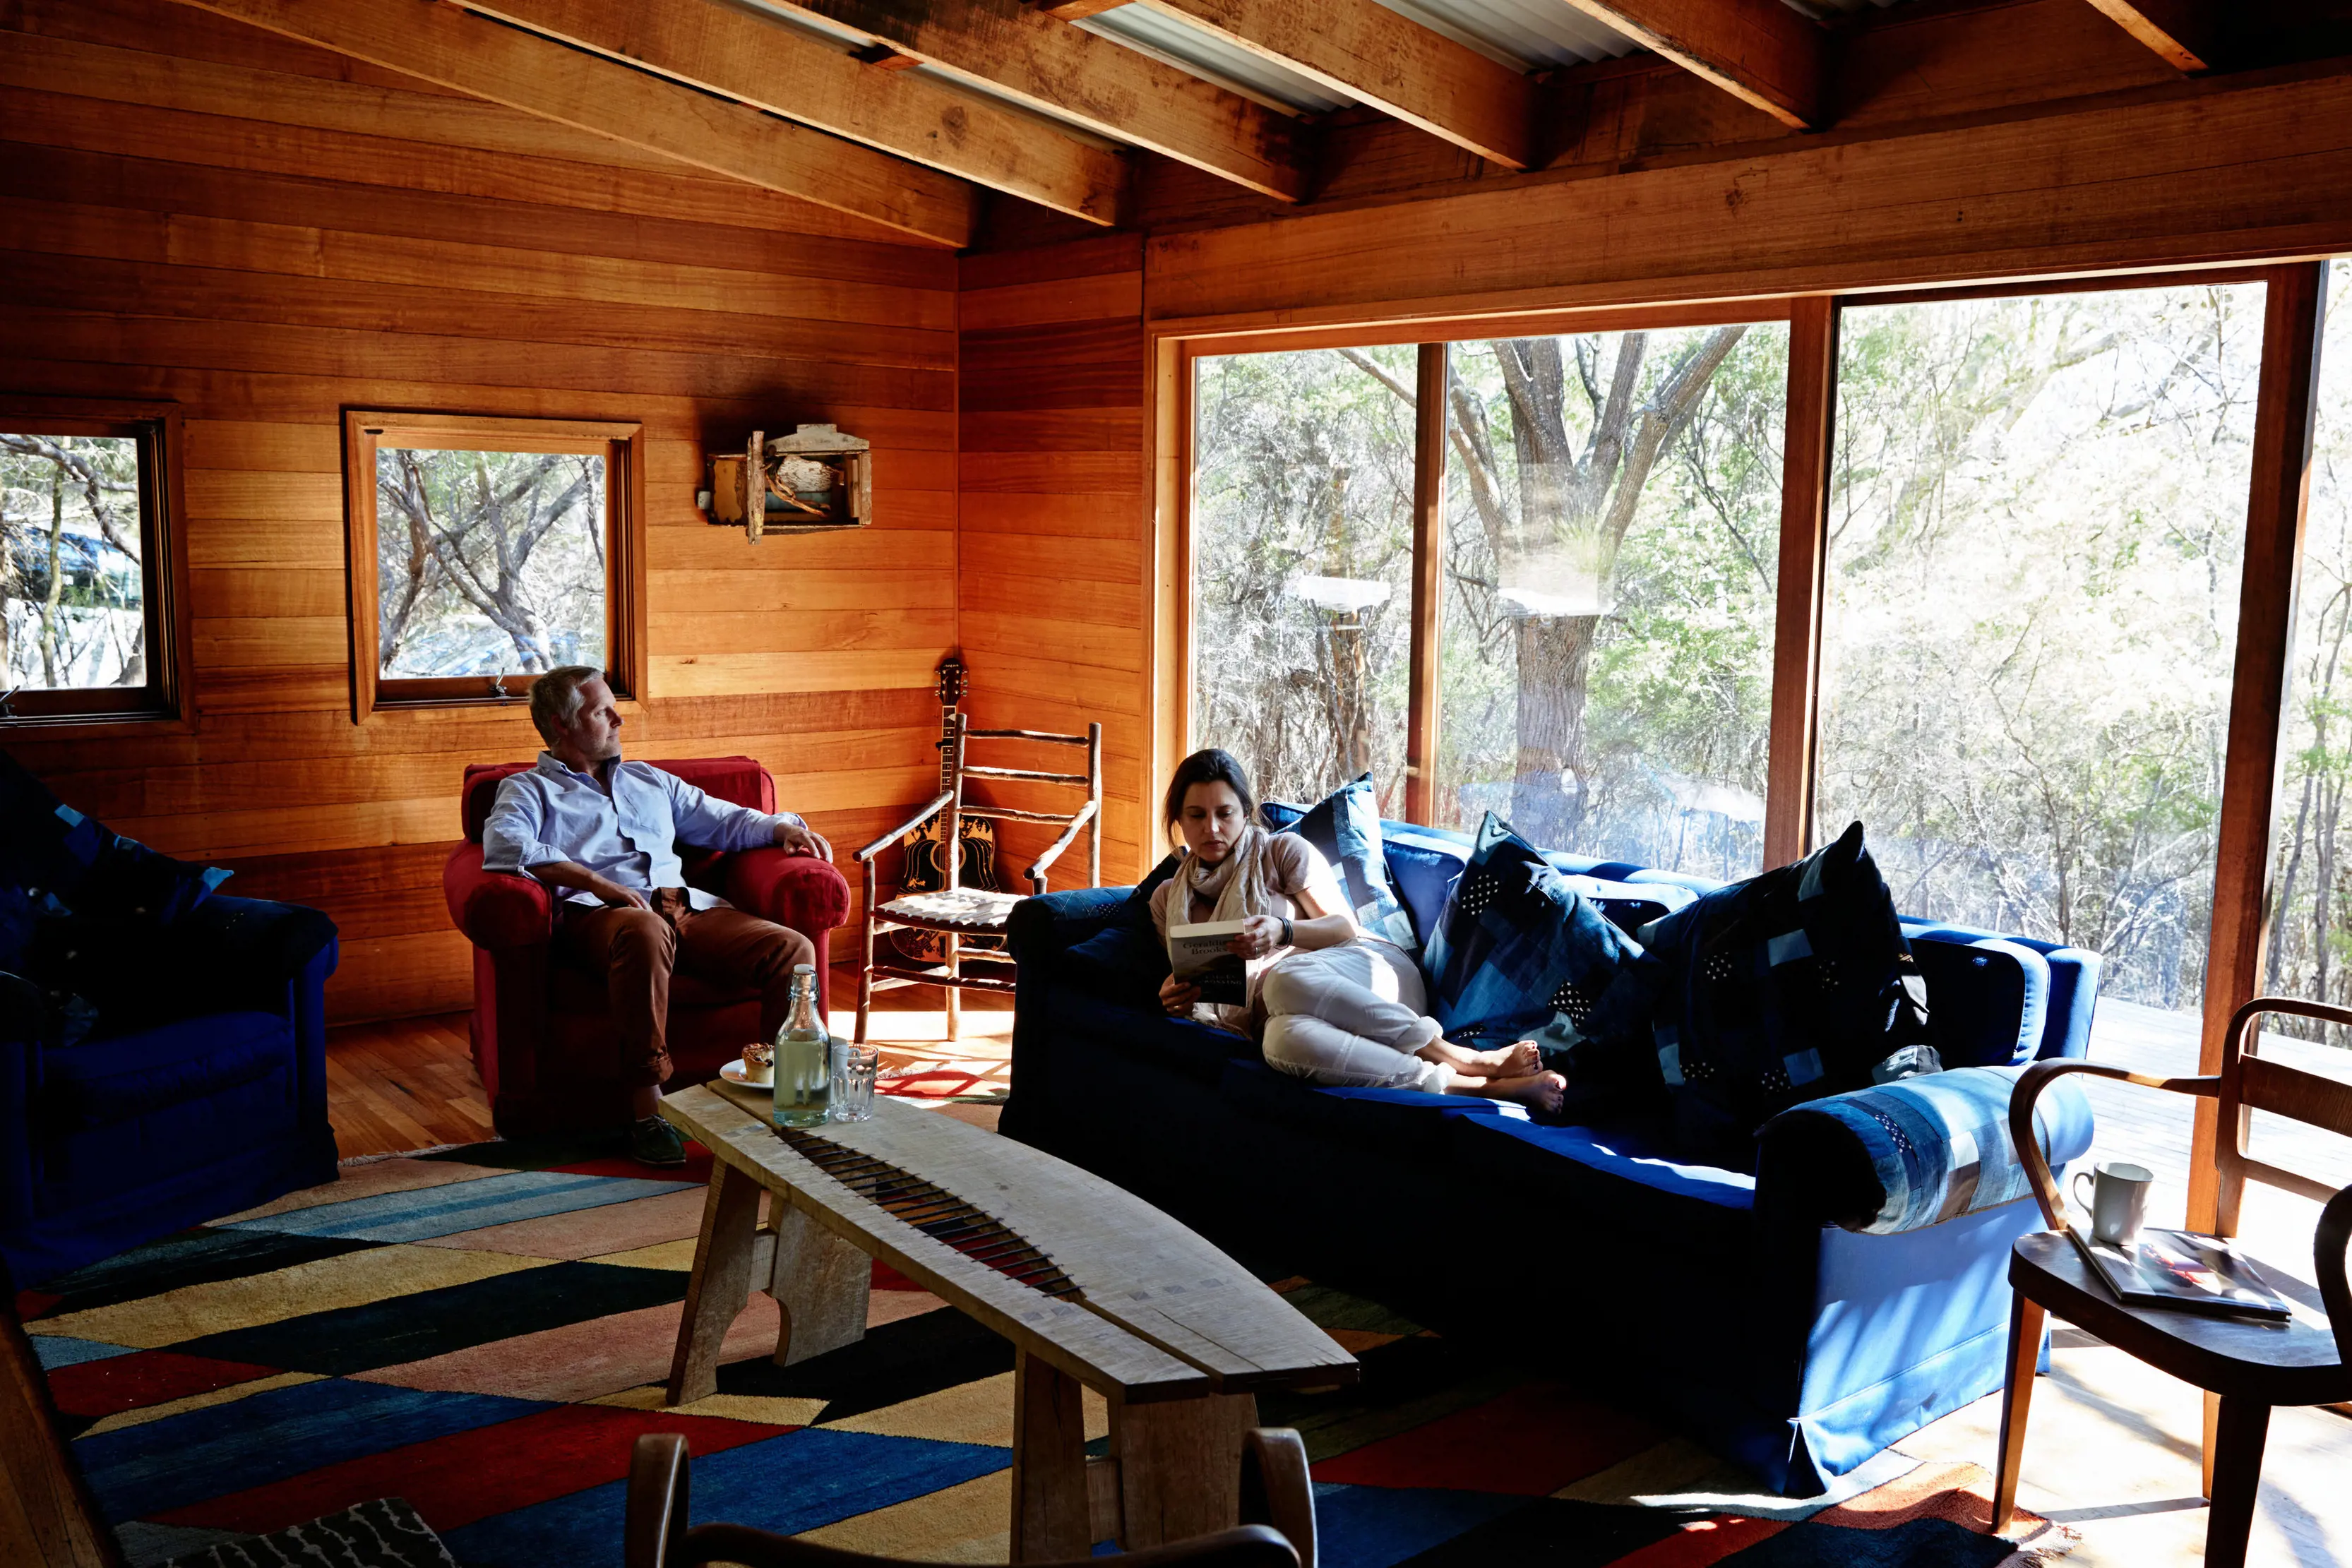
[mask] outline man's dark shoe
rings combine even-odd
[[[655,1114],[632,1123],[629,1134],[631,1157],[639,1163],[653,1167],[671,1168],[683,1166],[688,1162],[684,1141],[680,1134],[660,1115]]]

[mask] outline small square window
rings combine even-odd
[[[174,617],[177,552],[166,482],[167,453],[176,448],[177,420],[172,411],[58,402],[0,402],[0,726],[170,717],[181,712],[180,677],[186,665]]]
[[[642,690],[642,547],[637,530],[636,481],[641,426],[534,420],[358,413],[347,415],[355,710],[362,720],[377,708],[516,700],[539,673],[571,664],[604,668],[616,692],[634,696]]]

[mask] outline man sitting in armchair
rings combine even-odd
[[[649,1166],[677,1166],[686,1161],[682,1138],[658,1113],[659,1086],[672,1072],[665,1040],[671,976],[675,967],[718,984],[758,988],[761,996],[761,1029],[770,1036],[785,1021],[794,965],[813,963],[815,947],[803,934],[734,908],[708,891],[688,887],[674,842],[729,852],[775,844],[792,852],[831,859],[831,846],[794,813],[768,814],[717,800],[666,770],[621,759],[621,716],[600,671],[567,665],[540,675],[530,689],[530,716],[546,746],[533,768],[504,779],[484,829],[485,870],[529,874],[549,887],[558,899],[555,945],[605,976],[633,1087],[631,1153]]]

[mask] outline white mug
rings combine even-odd
[[[2091,1214],[2093,1239],[2098,1242],[2126,1248],[2137,1242],[2145,1215],[2154,1173],[2138,1165],[2121,1161],[2101,1161],[2091,1170],[2077,1172],[2074,1181],[2074,1196]],[[2084,1198],[2081,1185],[2086,1179],[2093,1181],[2092,1197]]]

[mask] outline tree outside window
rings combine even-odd
[[[532,676],[560,665],[583,664],[614,670],[616,689],[635,694],[642,679],[629,670],[638,594],[632,486],[635,426],[584,426],[530,421],[354,414],[352,428],[354,541],[353,559],[372,562],[371,582],[353,581],[353,613],[365,633],[364,706],[504,700],[521,695]]]
[[[167,716],[176,709],[179,665],[167,591],[174,567],[163,467],[174,427],[170,413],[58,402],[0,405],[0,723]]]

